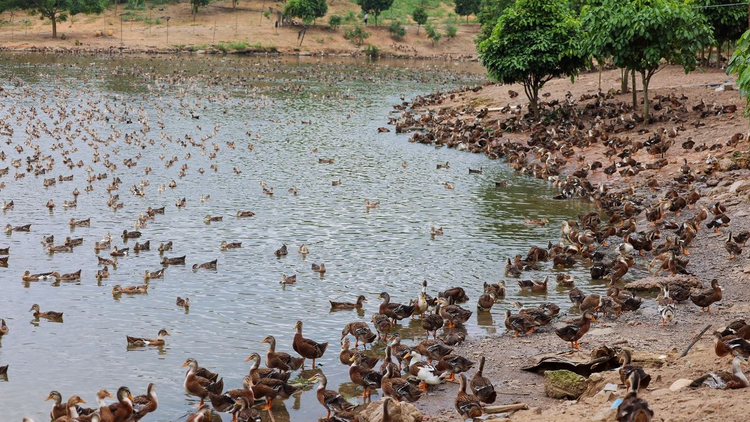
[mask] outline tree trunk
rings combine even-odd
[[[602,67],[600,62],[598,66],[599,67],[598,78],[598,92],[601,93],[601,87],[602,71]]]
[[[706,66],[710,67],[711,65],[711,59],[713,52],[713,46],[709,46],[708,49],[708,54],[705,64],[706,62]]]
[[[621,68],[621,94],[625,94],[629,92],[628,85],[628,81],[629,73],[627,68],[623,68],[622,70]]]
[[[641,72],[643,88],[644,110],[644,121],[648,121],[649,117],[649,107],[648,90],[649,78],[647,78],[645,71]]]
[[[420,28],[422,26],[418,24],[418,29],[417,34],[419,34]]]
[[[637,97],[636,78],[636,74],[635,70],[631,70],[632,80],[632,87],[633,107],[633,111],[637,110]]]
[[[55,13],[54,15],[53,13],[51,17],[50,17],[52,24],[53,38],[57,38],[56,18],[56,17]]]

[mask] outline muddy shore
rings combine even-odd
[[[704,69],[687,75],[679,68],[667,67],[656,75],[650,87],[652,104],[657,104],[652,122],[628,121],[642,116],[642,110],[630,111],[631,94],[619,94],[619,71],[605,71],[602,75],[602,98],[597,99],[598,77],[596,73],[582,75],[572,85],[568,79],[552,80],[543,91],[549,110],[578,112],[578,128],[556,123],[521,123],[527,110],[522,86],[491,86],[460,92],[435,94],[416,100],[411,113],[415,119],[399,121],[397,129],[421,128],[411,141],[466,149],[505,161],[526,173],[556,180],[571,180],[573,173],[598,160],[606,168],[621,158],[613,155],[601,136],[580,147],[573,139],[591,135],[592,128],[615,129],[608,136],[643,144],[657,132],[673,144],[664,154],[651,155],[643,146],[630,156],[640,164],[637,175],[605,174],[601,169],[589,172],[584,178],[596,191],[601,186],[645,210],[656,205],[672,189],[682,196],[694,190],[701,195],[697,204],[678,213],[667,212],[657,226],[662,236],[657,245],[678,235],[663,226],[667,222],[679,225],[695,216],[701,206],[710,207],[719,200],[732,220],[719,234],[703,227],[688,248],[686,272],[696,277],[707,287],[712,279],[717,279],[723,289],[723,299],[707,314],[689,300],[677,305],[676,323],[662,328],[654,292],[638,292],[646,297],[639,311],[622,313],[619,318],[599,318],[581,341],[582,357],[601,345],[632,348],[636,364],[643,365],[654,381],[639,396],[647,400],[655,412],[655,420],[680,421],[735,419],[750,407],[744,399],[746,390],[668,389],[677,379],[695,379],[713,370],[730,370],[731,359],[715,356],[711,332],[747,315],[750,310],[750,292],[745,288],[750,270],[747,250],[730,261],[724,246],[729,230],[735,233],[750,229],[748,150],[748,120],[742,114],[744,102],[730,84],[720,91],[715,90],[729,79],[722,70]],[[470,338],[455,351],[476,361],[483,354],[489,362],[485,371],[499,393],[495,404],[527,403],[530,409],[507,415],[513,421],[544,421],[615,420],[612,403],[626,394],[622,384],[614,391],[602,392],[606,383],[620,384],[616,370],[599,373],[579,401],[554,400],[544,394],[544,376],[520,370],[542,353],[570,354],[573,349],[554,334],[554,327],[579,316],[577,308],[568,309],[563,308],[557,321],[533,334],[514,339],[508,332],[483,338]],[[445,383],[416,404],[433,421],[459,420],[452,406],[457,386]],[[643,278],[656,254],[647,251],[643,256],[634,253],[635,263],[617,285]],[[531,132],[541,127],[548,132],[540,138],[558,137],[559,150],[528,144]],[[616,248],[624,239],[612,235],[605,246],[596,241],[592,250],[616,257]],[[637,232],[654,230],[642,211],[635,218]],[[712,326],[684,358],[678,358],[682,351],[708,325]],[[557,162],[559,175],[552,177],[539,170],[551,159]],[[503,275],[503,268],[498,268],[498,279],[505,279],[509,289],[517,289],[516,280]],[[694,180],[681,184],[685,159]],[[591,280],[575,280],[576,287],[584,291]],[[543,262],[542,270],[552,270],[552,262]],[[513,309],[507,302],[501,301],[494,306]],[[602,211],[602,226],[606,227],[609,217]],[[591,265],[579,256],[577,265]],[[610,111],[597,117],[591,116],[599,110]],[[518,151],[523,151],[526,157],[519,160]],[[670,279],[666,271],[662,280]]]

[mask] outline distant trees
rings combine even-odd
[[[284,14],[291,17],[296,17],[302,19],[307,24],[311,23],[314,19],[324,17],[328,10],[327,2],[324,0],[288,0],[284,10]]]
[[[194,21],[200,8],[207,6],[210,2],[212,0],[190,0],[191,10],[193,16]]]
[[[600,0],[597,5],[583,11],[582,23],[587,35],[584,39],[585,51],[594,57],[611,58],[615,66],[640,73],[643,86],[644,108],[644,118],[648,119],[650,110],[649,106],[648,89],[651,78],[665,63],[677,64],[684,67],[686,73],[694,69],[697,64],[696,54],[702,47],[713,43],[712,31],[706,23],[705,18],[693,9],[691,5],[681,0]],[[634,101],[633,108],[637,107],[634,90]]]
[[[479,10],[477,13],[477,18],[480,24],[480,32],[476,39],[477,44],[489,38],[499,18],[505,9],[513,3],[513,0],[480,0]]]
[[[468,24],[468,19],[471,14],[477,14],[480,9],[480,0],[455,0],[455,11],[457,15],[461,16],[465,16]]]
[[[57,23],[66,21],[69,16],[75,15],[81,13],[100,13],[104,11],[106,6],[106,0],[0,0],[0,12],[15,8],[32,11],[34,13],[39,15],[42,19],[47,18],[51,20],[53,38],[57,38]]]
[[[418,29],[417,34],[419,34],[419,30],[421,26],[422,25],[423,25],[427,22],[428,16],[425,10],[422,6],[418,6],[420,7],[415,8],[412,13],[412,18],[418,25]]]
[[[374,18],[375,24],[377,27],[377,19],[380,14],[384,11],[389,9],[392,5],[394,0],[357,0],[357,4],[361,7],[362,11],[366,13],[372,13]]]
[[[564,75],[574,77],[586,63],[586,57],[580,45],[582,36],[579,21],[572,16],[568,8],[568,0],[517,0],[513,5],[505,9],[489,37],[478,44],[478,51],[480,60],[492,78],[503,84],[521,83],[530,102],[529,108],[535,117],[539,116],[538,100],[540,89],[552,78]]]
[[[743,34],[737,43],[735,51],[728,63],[727,74],[737,74],[737,84],[740,91],[740,95],[746,98],[745,116],[750,110],[750,85],[750,30]]]
[[[717,62],[721,67],[721,54],[723,45],[729,41],[734,41],[738,40],[748,26],[748,7],[737,0],[696,0],[694,5],[709,6],[715,6],[733,4],[735,6],[723,7],[708,7],[697,9],[698,12],[706,18],[707,22],[713,29],[713,34],[718,50],[718,58]],[[707,60],[710,63],[712,52],[710,47]]]

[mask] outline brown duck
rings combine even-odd
[[[304,338],[302,334],[303,323],[298,320],[293,328],[297,330],[293,340],[293,349],[303,357],[302,367],[304,368],[304,359],[312,359],[312,365],[315,369],[315,360],[323,356],[328,346],[328,342],[318,343],[310,339]]]
[[[719,285],[717,279],[713,279],[711,282],[711,288],[707,290],[704,290],[698,293],[689,295],[691,300],[695,305],[702,307],[702,312],[707,310],[708,313],[710,313],[710,306],[716,302],[721,301],[722,297],[722,289]]]
[[[274,336],[268,336],[262,340],[261,343],[269,344],[269,350],[267,354],[266,366],[272,369],[276,369],[279,371],[285,371],[296,370],[300,368],[304,362],[304,358],[292,358],[289,354],[282,352],[275,352],[276,342]]]
[[[580,320],[566,326],[556,329],[555,332],[557,336],[566,341],[570,342],[572,347],[579,350],[578,342],[589,330],[592,321],[597,321],[591,311],[585,311]]]

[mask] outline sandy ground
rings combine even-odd
[[[361,54],[361,48],[344,39],[344,27],[334,31],[327,28],[329,15],[346,16],[350,10],[356,14],[362,12],[355,3],[343,0],[330,1],[328,15],[309,28],[301,45],[298,39],[299,27],[275,28],[276,12],[284,7],[279,3],[256,0],[239,2],[236,10],[232,9],[230,0],[213,2],[199,13],[194,21],[187,2],[165,5],[137,12],[144,18],[161,19],[161,23],[150,25],[145,21],[120,23],[119,15],[127,10],[110,8],[103,15],[77,15],[67,22],[58,23],[58,39],[53,38],[50,20],[41,21],[38,17],[19,12],[13,18],[14,26],[10,25],[11,17],[9,11],[0,15],[0,47],[28,50],[38,48],[95,50],[124,47],[129,51],[158,51],[193,48],[201,50],[221,42],[247,42],[250,46],[258,44],[264,47],[276,47],[280,52],[290,54]],[[417,25],[405,25],[408,35],[402,40],[394,41],[382,23],[376,28],[372,22],[365,28],[371,35],[364,43],[377,46],[381,53],[388,55],[433,58],[476,58],[473,40],[478,30],[478,25],[460,25],[456,38],[448,40],[445,36],[436,46],[427,38],[423,29],[417,35]],[[262,13],[272,7],[274,11],[268,19]],[[443,21],[436,22],[437,29],[443,31]],[[94,34],[99,30],[105,35],[98,37]],[[59,39],[63,33],[67,39]],[[171,18],[167,25],[166,16]]]
[[[729,262],[724,246],[727,235],[701,229],[690,250],[688,271],[701,279],[705,286],[713,278],[718,279],[724,290],[723,301],[712,307],[713,313],[705,314],[689,301],[677,305],[677,324],[661,328],[656,301],[648,298],[637,312],[625,313],[618,319],[598,320],[581,342],[584,354],[601,345],[629,346],[638,354],[663,361],[662,367],[646,367],[654,381],[640,396],[650,403],[659,421],[740,420],[750,407],[746,400],[747,390],[719,391],[710,389],[669,391],[673,382],[681,378],[694,379],[716,369],[730,370],[731,359],[714,355],[712,331],[734,320],[747,317],[750,310],[750,294],[746,287],[749,280],[750,264],[746,249],[740,257]],[[649,125],[641,124],[617,136],[644,141],[657,129],[682,126],[675,144],[666,154],[669,164],[660,171],[648,170],[627,181],[616,173],[610,180],[601,172],[589,174],[588,180],[595,184],[604,183],[612,190],[634,187],[638,197],[648,204],[662,197],[667,189],[673,186],[684,157],[699,177],[710,153],[719,160],[748,150],[747,136],[737,146],[699,152],[682,150],[679,145],[691,137],[697,145],[725,144],[736,133],[747,135],[750,128],[741,111],[744,104],[737,91],[715,92],[715,88],[702,86],[708,83],[724,82],[728,77],[720,70],[696,71],[686,76],[680,68],[668,67],[655,76],[650,88],[651,98],[673,94],[682,99],[688,112],[678,114],[677,120],[667,120]],[[483,354],[489,362],[485,375],[491,378],[499,394],[496,404],[527,403],[531,409],[513,414],[509,419],[521,421],[547,421],[614,420],[614,411],[607,411],[614,400],[626,394],[623,385],[615,392],[599,393],[607,382],[619,383],[617,372],[609,372],[578,401],[559,401],[545,397],[543,376],[520,370],[534,361],[534,356],[543,353],[569,353],[572,349],[554,334],[554,327],[550,325],[529,336],[516,339],[507,334],[469,340],[457,348],[457,352],[475,360]],[[728,229],[735,232],[750,229],[748,193],[730,194],[727,187],[737,180],[748,179],[748,170],[734,170],[726,172],[715,171],[705,183],[693,184],[703,197],[698,203],[708,206],[722,200],[732,221]],[[522,87],[490,85],[477,92],[467,91],[430,108],[455,107],[463,111],[467,105],[477,108],[460,117],[471,120],[482,107],[499,108],[509,105],[526,105]],[[598,73],[583,74],[573,85],[568,79],[552,80],[542,91],[550,94],[545,101],[562,100],[569,91],[575,99],[597,92]],[[445,406],[455,398],[456,386],[443,385],[417,404],[434,421],[458,420],[455,409]],[[691,109],[702,100],[709,104],[739,106],[738,112],[702,117]],[[584,151],[576,148],[576,157],[585,156],[585,161],[600,160],[607,166],[611,162],[603,155],[604,147],[600,143]],[[619,71],[605,71],[602,76],[602,91],[620,89]],[[694,336],[709,324],[713,326],[684,358],[677,358]],[[484,125],[493,125],[508,118],[502,112],[496,111],[488,114],[482,121]],[[696,210],[688,210],[680,216],[670,214],[666,219],[679,223],[693,216]],[[645,257],[637,257],[636,269],[644,270],[654,255],[647,253]],[[529,134],[506,134],[502,138],[526,143]],[[642,149],[633,158],[646,163],[656,160]],[[661,185],[654,193],[644,186],[649,178],[656,178]],[[562,175],[573,173],[580,166],[573,160],[562,169]],[[598,250],[611,252],[622,240],[613,237],[609,249],[599,246]],[[642,213],[637,222],[638,230],[647,230],[647,223]],[[611,100],[631,101],[631,94],[614,96]],[[508,90],[522,94],[511,100]],[[578,103],[579,108],[591,104],[589,100]],[[562,319],[573,318],[564,309]],[[586,292],[585,281],[578,286]],[[529,154],[529,162],[534,161],[534,154]],[[706,124],[696,128],[697,121]]]

